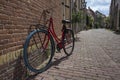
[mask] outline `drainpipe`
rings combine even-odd
[[[72,19],[72,11],[71,13],[72,9],[71,11],[72,7],[72,0],[70,0],[70,22]],[[70,24],[71,29],[72,27],[72,25]]]
[[[70,0],[70,19],[72,22],[72,14],[73,10],[72,12],[73,6],[73,0]],[[71,22],[71,26],[70,24],[72,31],[73,29],[73,24]]]
[[[65,5],[64,7],[65,3],[65,0],[62,1],[63,9],[63,20],[65,20]]]

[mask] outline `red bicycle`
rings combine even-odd
[[[24,46],[23,52],[24,54],[23,53],[24,62],[27,68],[32,71],[35,72],[41,73],[42,72],[49,68],[50,64],[55,52],[55,47],[59,52],[62,48],[63,49],[66,55],[69,56],[72,54],[74,47],[74,41],[75,41],[73,32],[72,30],[67,28],[66,25],[68,23],[72,23],[68,20],[62,20],[63,25],[62,27],[62,31],[61,29],[62,33],[61,38],[58,38],[58,37],[55,32],[53,26],[53,20],[52,16],[48,19],[50,20],[47,20],[45,24],[49,24],[47,28],[45,25],[38,24],[36,25],[32,25],[30,28],[32,29],[31,27],[34,26],[35,26],[35,29],[30,32],[26,39]],[[43,11],[43,14],[48,14],[51,12],[48,9]]]

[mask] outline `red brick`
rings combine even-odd
[[[15,51],[21,49],[23,49],[23,45],[27,36],[29,27],[30,25],[37,24],[40,22],[41,12],[42,14],[43,9],[49,8],[52,1],[48,0],[0,0],[0,55],[9,53],[10,52]],[[56,8],[55,10],[54,19],[55,17],[54,23],[56,27],[55,28],[55,32],[56,30],[57,34],[60,34],[61,22],[62,16],[62,12],[58,11],[62,8]],[[13,80],[12,78],[15,78],[13,75],[12,70],[8,70],[8,73],[12,72],[11,73],[10,75],[8,74],[0,73],[0,75],[3,75],[2,77],[6,77],[2,80],[10,78],[9,80]],[[56,0],[54,5],[56,4],[60,4],[61,2],[61,0]],[[19,64],[14,65],[16,64],[10,63],[12,66],[13,67],[14,67]],[[6,64],[5,68],[9,67]],[[17,79],[17,75],[16,75],[16,79],[13,79],[15,80]],[[6,76],[5,75],[8,75],[8,77]],[[1,76],[0,77],[1,80]],[[19,74],[19,71],[18,72]]]

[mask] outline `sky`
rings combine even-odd
[[[107,17],[109,15],[109,11],[111,0],[86,0],[87,4],[87,7],[89,7],[94,11],[98,10],[100,12],[106,15]]]

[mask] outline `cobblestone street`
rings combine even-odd
[[[31,80],[120,80],[120,35],[118,35],[111,31],[104,29],[94,29],[86,31],[82,31],[76,35],[80,39],[76,41],[74,51],[72,55],[68,57],[62,52],[60,53],[56,53],[53,59],[53,65],[46,71],[42,73],[37,75],[34,79],[28,79]]]

